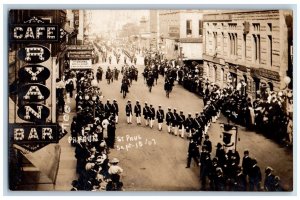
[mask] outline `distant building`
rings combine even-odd
[[[204,66],[204,76],[211,82],[217,83],[222,87],[229,83],[236,87],[243,87],[244,92],[255,96],[256,91],[265,91],[271,90],[278,91],[285,87],[284,79],[288,76],[292,79],[292,64],[291,60],[292,40],[292,14],[290,11],[278,10],[268,10],[264,11],[235,11],[203,15],[204,23],[204,50],[203,54]]]
[[[159,16],[160,35],[159,39],[160,49],[164,54],[167,59],[197,60],[201,62],[202,58],[202,43],[203,27],[202,12],[197,10],[163,10],[165,11],[160,11]]]

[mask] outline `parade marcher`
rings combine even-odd
[[[143,113],[145,121],[145,125],[148,126],[149,124],[149,105],[148,107],[147,102],[145,102],[145,105],[143,109]]]
[[[187,137],[190,138],[192,137],[193,120],[192,116],[191,118],[191,113],[188,113],[188,117],[186,119],[184,125],[185,123],[185,129],[188,135]]]
[[[275,182],[275,177],[272,173],[273,169],[272,168],[268,166],[267,168],[266,166],[265,172],[265,176],[264,187],[265,191],[275,191],[276,181]]]
[[[193,158],[196,164],[199,165],[199,149],[197,143],[197,142],[192,139],[191,139],[189,143],[188,152],[187,164],[186,168],[190,168],[190,166],[192,158]]]
[[[135,108],[134,106],[134,111],[136,118],[137,121],[137,125],[141,125],[141,104],[140,106],[138,99],[136,102]]]
[[[152,104],[150,104],[149,113],[150,124],[150,128],[153,128],[153,123],[155,119],[155,109]]]
[[[163,111],[160,104],[159,107],[156,113],[156,117],[158,122],[158,130],[161,131],[162,129],[162,125],[164,118],[164,109]]]
[[[118,115],[119,109],[117,101],[116,101],[114,98],[113,103],[111,106],[113,113],[115,117],[115,123],[118,124]]]
[[[206,134],[205,139],[203,143],[203,147],[204,145],[206,149],[210,154],[212,151],[212,144],[210,140],[209,141],[209,136],[207,135]]]
[[[184,116],[182,109],[180,112],[178,123],[180,134],[181,138],[184,138],[185,130],[185,114]]]
[[[178,130],[179,120],[179,116],[176,110],[176,108],[174,108],[173,113],[172,128],[173,131],[171,132],[173,132],[175,136],[177,136]]]
[[[132,107],[130,99],[129,101],[128,99],[127,104],[125,110],[126,111],[127,123],[130,124],[132,123]]]
[[[257,164],[257,163],[256,159],[252,159],[252,166],[249,171],[249,189],[250,191],[254,191],[256,189],[258,191],[262,190],[261,189],[261,185],[262,177],[260,168]]]
[[[168,133],[171,133],[171,130],[173,118],[173,113],[171,112],[171,108],[168,107],[168,112],[166,114],[166,122],[168,129]]]

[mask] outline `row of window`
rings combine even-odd
[[[228,33],[227,48],[228,49],[224,49],[225,43],[225,36],[223,32],[220,38],[219,36],[219,39],[221,39],[220,43],[219,48],[224,55],[227,55],[227,51],[228,52],[230,56],[237,56],[238,54],[238,37],[237,33]],[[260,34],[252,34],[252,45],[251,43],[252,51],[252,61],[256,63],[261,63],[261,39]],[[273,48],[272,41],[272,35],[268,35],[267,38],[267,55],[268,53],[267,60],[267,64],[272,67],[272,52]],[[218,45],[218,34],[217,32],[207,32],[207,38],[212,38],[212,48],[213,52],[216,56],[217,53]],[[247,55],[247,34],[243,34],[242,37],[242,50],[241,55],[243,59],[246,59]]]
[[[192,35],[192,20],[187,20],[186,23],[186,34],[188,35]],[[198,23],[198,28],[199,26],[198,33],[201,37],[203,34],[203,20],[199,20]],[[252,27],[253,31],[259,32],[260,30],[260,24],[258,23],[252,23]],[[229,30],[237,30],[237,23],[229,23],[228,26],[229,26]],[[272,30],[272,23],[268,23],[267,26],[267,30],[271,32]],[[218,25],[216,24],[218,23],[213,23],[214,26]],[[208,24],[209,26],[209,23]]]

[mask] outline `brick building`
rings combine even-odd
[[[240,11],[205,14],[203,17],[204,23],[203,57],[204,65],[204,77],[210,81],[217,83],[223,88],[228,82],[235,87],[242,88],[242,91],[255,96],[256,91],[263,90],[278,91],[286,87],[284,80],[288,75],[292,79],[292,64],[291,60],[292,42],[292,12],[285,10],[267,10],[265,11]]]

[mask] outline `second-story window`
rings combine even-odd
[[[201,20],[199,20],[199,35],[202,36],[203,34],[203,21]]]
[[[186,34],[188,35],[192,35],[192,21],[191,20],[187,20],[186,23]]]

